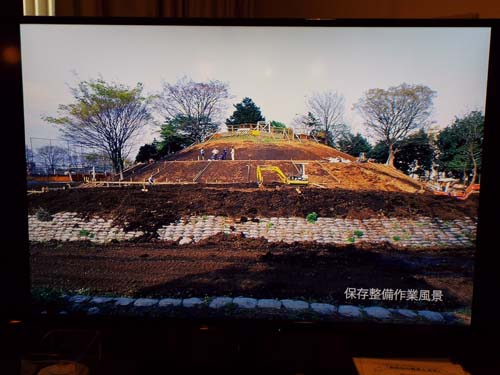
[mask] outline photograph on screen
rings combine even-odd
[[[470,325],[490,36],[489,27],[292,27],[64,25],[23,24],[21,34],[29,237],[33,308],[36,314],[276,319]]]

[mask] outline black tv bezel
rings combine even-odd
[[[1,26],[1,43],[20,48],[20,24],[104,25],[199,26],[246,26],[259,27],[266,26],[289,27],[491,27],[491,35],[485,121],[485,136],[481,186],[477,248],[475,262],[472,319],[471,326],[427,325],[356,322],[322,322],[251,320],[232,319],[228,320],[155,318],[127,317],[114,318],[100,317],[77,318],[72,316],[46,317],[30,315],[30,275],[28,242],[26,185],[24,151],[24,119],[21,73],[21,62],[14,64],[3,64],[1,73],[7,93],[4,101],[9,109],[6,123],[17,125],[9,130],[12,140],[4,150],[12,162],[7,165],[7,172],[12,179],[8,194],[14,194],[15,199],[6,200],[4,208],[13,214],[6,228],[6,233],[15,233],[16,239],[2,240],[4,249],[14,249],[8,256],[7,269],[5,274],[10,290],[7,294],[9,299],[3,311],[7,319],[20,319],[25,321],[68,326],[80,326],[95,325],[103,327],[118,326],[131,320],[138,324],[169,327],[205,325],[223,327],[259,327],[265,329],[313,329],[317,331],[353,333],[373,335],[397,335],[402,332],[414,338],[433,337],[437,340],[453,337],[460,337],[491,331],[491,327],[498,325],[490,298],[495,293],[495,285],[500,285],[498,274],[495,269],[494,254],[489,244],[493,244],[495,231],[500,227],[500,221],[494,214],[499,211],[499,200],[495,193],[500,174],[495,174],[495,149],[500,135],[495,123],[500,123],[500,109],[497,104],[500,98],[500,88],[495,88],[495,82],[500,82],[500,24],[498,20],[420,19],[356,19],[246,19],[146,18],[68,17],[20,17]]]

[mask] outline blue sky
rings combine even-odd
[[[78,79],[94,78],[101,74],[104,79],[132,85],[142,82],[149,93],[160,89],[161,81],[174,82],[184,74],[198,81],[216,79],[228,83],[234,99],[227,103],[227,118],[233,111],[232,105],[246,96],[251,97],[260,108],[267,119],[290,123],[295,116],[306,112],[306,98],[314,92],[334,89],[345,96],[346,104],[344,120],[356,131],[366,134],[362,120],[351,106],[370,88],[387,88],[404,82],[427,85],[437,92],[432,120],[439,126],[443,127],[451,123],[456,115],[462,115],[471,110],[484,110],[486,91],[490,30],[486,28],[366,28],[234,27],[42,25],[22,25],[21,32],[24,102],[27,143],[31,137],[58,138],[58,130],[41,119],[42,115],[56,115],[57,105],[71,102],[72,98],[68,87],[74,85]],[[135,146],[152,140],[157,129],[150,127]]]

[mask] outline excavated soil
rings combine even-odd
[[[357,163],[354,157],[327,146],[309,141],[302,142],[239,137],[234,137],[215,140],[192,146],[156,162],[136,165],[124,172],[124,181],[145,181],[153,175],[156,182],[166,183],[203,183],[207,184],[220,183],[257,183],[256,171],[258,166],[268,165],[280,168],[286,176],[294,176],[300,174],[300,168],[296,163],[305,163],[305,172],[312,186],[339,189],[414,192],[426,190],[426,186],[394,168],[375,163]],[[200,160],[200,149],[204,148],[207,159],[214,148],[229,150],[231,146],[235,146],[236,154],[235,160]],[[265,184],[280,182],[277,173],[266,171],[263,175]]]
[[[165,161],[142,165],[128,171],[124,176],[125,181],[145,181],[152,175],[157,183],[191,183],[195,182],[208,184],[219,183],[229,184],[234,183],[256,183],[256,170],[257,166],[269,165],[279,167],[286,176],[293,176],[298,174],[297,162],[306,162],[306,172],[311,186],[329,188],[357,190],[373,190],[416,193],[426,188],[420,183],[412,179],[396,169],[374,163],[332,163],[309,160],[294,161],[286,160],[252,160],[240,161]],[[268,171],[263,171],[264,185],[275,183],[280,181],[276,173]]]
[[[473,249],[404,251],[393,248],[388,244],[375,246],[362,243],[354,245],[337,246],[312,243],[272,244],[262,239],[251,239],[220,234],[196,244],[180,245],[173,243],[126,243],[102,245],[82,242],[69,243],[51,242],[45,244],[35,243],[31,245],[32,284],[34,288],[52,288],[67,291],[85,290],[93,295],[127,295],[137,297],[178,297],[183,298],[193,296],[251,296],[257,298],[293,298],[345,304],[344,290],[348,287],[358,288],[443,290],[445,302],[420,302],[394,301],[385,303],[385,307],[406,307],[416,309],[447,310],[470,306],[472,293]],[[373,305],[374,301],[360,300],[355,302],[362,305]]]
[[[102,188],[75,189],[54,191],[27,196],[31,215],[42,207],[52,213],[68,211],[76,212],[85,217],[93,215],[114,219],[118,223],[128,222],[127,230],[141,229],[150,232],[156,231],[160,227],[189,215],[219,215],[239,218],[304,216],[315,211],[319,216],[364,219],[376,217],[410,217],[419,216],[436,217],[445,220],[459,219],[467,216],[472,218],[477,217],[478,196],[471,196],[467,201],[460,201],[450,197],[438,196],[428,193],[413,193],[375,191],[365,190],[359,191],[340,189],[321,189],[309,187],[301,187],[299,192],[294,187],[278,185],[263,189],[255,188],[253,184],[213,185],[171,185],[153,186],[148,192],[143,192],[140,187]]]
[[[125,171],[124,176],[125,181],[143,182],[152,176],[158,183],[203,183],[207,184],[220,183],[257,183],[256,171],[258,166],[272,166],[280,168],[286,176],[295,176],[301,173],[299,163],[305,163],[305,172],[312,186],[327,188],[413,192],[426,190],[426,186],[394,168],[375,163],[357,163],[354,157],[327,146],[313,142],[295,142],[264,139],[234,137],[229,139],[223,138],[192,146],[156,162],[139,164]],[[200,160],[200,148],[205,149],[207,159],[214,147],[220,150],[229,149],[233,144],[237,150],[235,160]],[[281,181],[275,172],[265,171],[263,175],[265,184]],[[114,176],[114,181],[120,177]]]
[[[162,226],[190,215],[220,215],[245,220],[263,217],[303,217],[315,211],[320,217],[331,217],[365,219],[380,217],[405,218],[419,216],[433,217],[448,220],[477,217],[478,196],[474,195],[465,201],[431,194],[419,183],[393,168],[373,163],[330,163],[326,159],[339,157],[354,162],[353,157],[326,146],[312,142],[308,143],[246,139],[227,139],[223,138],[188,148],[162,161],[134,166],[125,173],[125,181],[144,181],[153,174],[156,181],[173,185],[155,185],[143,192],[140,185],[102,188],[93,187],[52,191],[28,196],[29,212],[34,215],[42,208],[50,212],[76,212],[83,217],[97,216],[113,219],[127,230],[141,229],[149,234],[134,242],[114,243],[103,245],[87,242],[31,243],[32,284],[34,288],[49,288],[75,292],[83,289],[94,295],[122,295],[155,297],[250,296],[258,298],[293,298],[345,304],[345,288],[443,289],[444,303],[391,302],[386,307],[405,307],[414,309],[447,310],[470,306],[472,293],[473,249],[440,249],[400,250],[388,244],[370,245],[362,243],[341,246],[312,243],[269,243],[263,239],[252,239],[220,234],[194,244],[182,245],[156,240],[154,233]],[[256,188],[256,166],[266,164],[277,165],[287,175],[298,174],[294,162],[307,162],[306,170],[310,185],[297,187],[282,185],[271,172],[264,173],[265,188]],[[229,149],[234,144],[236,151],[236,161],[198,161],[200,147],[204,147],[207,157],[213,147]],[[373,301],[355,301],[355,303],[373,305]]]
[[[205,150],[205,158],[210,157],[213,149],[218,148],[220,157],[223,149],[227,149],[228,160],[230,157],[229,151],[233,145],[235,149],[235,160],[320,160],[331,157],[341,157],[353,161],[356,159],[352,156],[325,145],[311,141],[304,141],[300,142],[296,141],[276,140],[268,138],[262,138],[246,136],[241,136],[210,140],[211,141],[189,147],[165,159],[168,160],[199,160],[201,147]]]

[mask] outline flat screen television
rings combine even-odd
[[[204,321],[307,322],[330,326],[365,325],[468,327],[479,315],[488,320],[488,280],[492,280],[490,243],[499,220],[488,219],[498,203],[493,153],[498,116],[497,95],[492,79],[498,76],[498,24],[490,21],[243,21],[25,18],[19,25],[20,65],[14,64],[23,81],[14,81],[16,129],[12,144],[19,162],[12,170],[19,180],[19,195],[26,204],[16,222],[26,245],[16,264],[29,271],[30,309],[33,316],[78,319],[133,318],[170,321]],[[25,290],[28,272],[20,272]]]

